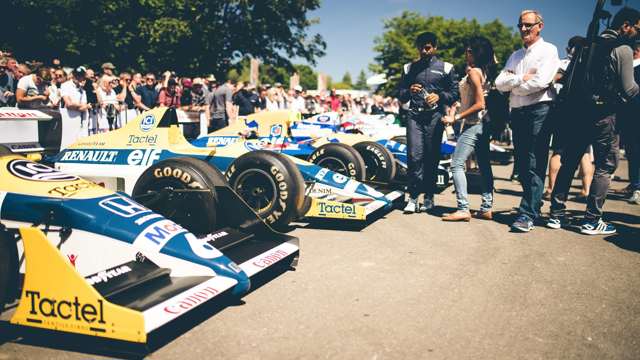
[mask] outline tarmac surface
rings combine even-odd
[[[640,359],[640,205],[632,205],[612,195],[605,205],[605,218],[616,223],[619,233],[611,236],[586,236],[570,230],[552,230],[539,225],[529,234],[510,234],[508,227],[513,218],[512,210],[519,202],[520,185],[507,180],[512,166],[493,166],[496,176],[495,221],[473,220],[469,223],[444,223],[437,216],[424,214],[404,215],[401,210],[395,210],[361,229],[332,230],[320,225],[300,227],[290,233],[301,239],[301,257],[296,271],[287,271],[243,298],[241,304],[234,304],[204,318],[190,330],[156,349],[147,359],[208,358],[241,359],[396,359],[413,358],[450,359]],[[51,345],[70,351],[30,345],[20,339],[4,339],[0,344],[0,359],[79,359],[113,357],[88,346],[84,349],[60,344]],[[451,188],[436,197],[438,214],[452,210],[456,200]],[[570,202],[570,209],[584,210],[584,203]],[[479,195],[471,195],[472,209],[479,206]],[[627,182],[613,181],[611,189],[626,187]],[[622,161],[619,173],[625,180],[627,165]]]

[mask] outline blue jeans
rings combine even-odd
[[[487,124],[480,123],[464,128],[457,141],[455,151],[452,158],[451,167],[454,185],[456,190],[457,210],[469,212],[469,205],[467,189],[467,180],[465,172],[465,162],[474,150],[476,155],[482,178],[481,186],[482,196],[482,203],[480,209],[483,212],[491,210],[493,202],[493,176],[489,158],[489,129]]]
[[[540,209],[542,205],[542,199],[548,159],[550,133],[549,124],[546,120],[550,117],[550,103],[538,103],[533,105],[512,109],[511,114],[511,122],[513,134],[515,156],[520,180],[523,189],[523,193],[519,209],[519,215],[525,215],[532,220],[536,219],[540,214]]]

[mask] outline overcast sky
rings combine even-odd
[[[405,10],[415,11],[425,16],[431,15],[458,19],[465,18],[469,19],[474,18],[483,23],[498,19],[515,29],[518,15],[522,9],[536,9],[542,12],[545,22],[545,27],[542,34],[545,40],[556,45],[563,57],[567,40],[572,36],[580,34],[584,36],[595,7],[595,0],[503,0],[499,1],[483,0],[365,0],[322,0],[320,9],[310,13],[310,17],[318,17],[321,23],[310,28],[310,33],[320,33],[327,43],[326,55],[318,60],[317,70],[328,74],[336,81],[340,81],[345,72],[349,71],[354,82],[362,69],[371,76],[367,69],[368,64],[372,62],[375,55],[373,51],[374,38],[383,32],[383,20],[397,16]],[[628,6],[640,8],[640,0],[626,0]],[[615,13],[619,7],[609,7]]]

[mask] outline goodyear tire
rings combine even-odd
[[[318,148],[309,156],[308,161],[320,166],[341,174],[349,178],[359,181],[364,181],[366,176],[366,170],[364,161],[361,155],[352,147],[348,145],[339,143],[327,143]]]
[[[201,160],[186,157],[168,159],[157,163],[145,170],[136,183],[131,196],[139,202],[198,235],[207,234],[216,230],[217,200],[215,189],[215,175],[223,177],[216,168]]]
[[[225,174],[232,189],[268,224],[278,230],[284,230],[288,228],[289,223],[299,217],[304,205],[305,198],[304,189],[304,182],[300,172],[292,161],[284,155],[268,151],[260,150],[243,154],[232,163]]]
[[[360,154],[364,161],[366,170],[366,180],[387,183],[394,179],[396,172],[396,166],[394,157],[391,153],[385,146],[375,142],[369,141],[364,141],[354,145],[353,148]]]
[[[18,266],[18,256],[16,244],[12,237],[3,230],[0,230],[0,313],[2,313],[5,305],[15,299],[17,292]]]
[[[407,139],[405,135],[399,135],[401,136],[396,136],[391,138],[390,140],[393,141],[400,143],[404,145],[407,145]]]

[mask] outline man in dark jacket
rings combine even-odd
[[[598,40],[601,51],[597,50],[589,73],[601,80],[593,82],[596,87],[592,96],[593,100],[587,103],[583,101],[571,108],[576,114],[572,118],[581,120],[580,127],[582,134],[571,138],[565,149],[563,160],[552,195],[551,214],[547,227],[558,229],[565,224],[565,204],[572,179],[578,163],[587,146],[592,143],[595,160],[595,172],[589,193],[584,221],[580,228],[581,233],[591,235],[612,234],[617,231],[612,224],[605,223],[602,219],[603,207],[610,183],[611,176],[618,166],[618,146],[615,133],[616,113],[623,109],[622,105],[633,105],[638,102],[639,86],[634,80],[633,67],[633,51],[630,45],[637,36],[640,28],[640,14],[637,10],[625,7],[616,14],[611,24],[611,28],[604,31]]]
[[[437,48],[437,38],[435,34],[426,31],[417,36],[415,45],[420,55],[420,59],[404,66],[403,76],[399,88],[399,98],[403,103],[410,102],[409,120],[407,124],[409,197],[405,212],[410,213],[433,210],[434,204],[433,198],[436,191],[436,174],[440,157],[440,148],[444,127],[441,119],[445,111],[445,107],[451,105],[459,99],[458,83],[452,65],[444,62],[435,56]],[[418,205],[418,198],[421,193],[425,193],[423,206]]]

